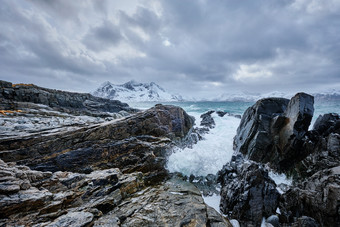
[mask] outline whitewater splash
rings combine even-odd
[[[215,128],[210,130],[209,133],[204,135],[204,140],[200,141],[191,148],[186,148],[182,150],[177,149],[170,156],[168,159],[167,167],[170,172],[180,172],[183,174],[188,176],[192,174],[196,176],[205,176],[208,174],[216,174],[226,163],[230,161],[233,153],[233,138],[240,123],[240,119],[230,116],[219,117],[215,112],[212,115],[216,124]],[[196,112],[188,112],[196,118],[196,124],[199,124],[200,120],[199,114]]]

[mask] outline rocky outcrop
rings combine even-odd
[[[205,113],[200,116],[200,118],[202,118],[200,125],[201,126],[207,127],[207,128],[211,129],[215,127],[215,122],[211,115],[211,114],[215,112],[216,111],[209,111]]]
[[[307,144],[310,146],[305,146],[306,153],[308,153],[307,157],[300,162],[296,164],[294,168],[291,172],[291,175],[304,178],[312,175],[319,171],[332,168],[340,165],[340,118],[338,114],[332,113],[319,116],[314,125],[313,130],[308,133],[309,137],[305,144]]]
[[[219,181],[221,184],[221,197],[220,208],[222,212],[231,218],[239,220],[243,226],[253,224],[256,226],[260,226],[263,218],[266,218],[276,213],[276,210],[278,206],[280,194],[276,189],[276,184],[268,175],[268,171],[262,166],[253,162],[244,162],[243,157],[239,155],[237,156],[233,156],[231,162],[224,166],[219,173]]]
[[[216,114],[220,117],[224,117],[225,115],[230,116],[231,116],[241,119],[241,115],[237,114],[235,114],[223,111],[216,111]]]
[[[248,108],[242,118],[241,123],[237,131],[237,134],[234,139],[234,149],[246,155],[250,159],[258,162],[269,163],[275,168],[281,171],[286,171],[292,167],[295,163],[300,161],[308,155],[308,152],[301,152],[306,144],[306,140],[305,136],[312,118],[314,110],[313,105],[313,97],[304,93],[298,93],[290,100],[279,98],[271,98],[259,100],[254,106]]]
[[[59,111],[75,114],[96,115],[100,114],[102,112],[110,112],[115,113],[123,110],[129,112],[136,112],[137,110],[129,107],[126,103],[122,103],[117,100],[112,100],[96,97],[90,94],[69,92],[39,87],[32,84],[14,84],[4,81],[0,81],[0,96],[1,104],[0,108],[4,110],[9,110],[18,109],[21,102],[42,104],[53,108]]]
[[[34,171],[25,166],[18,166],[12,163],[6,163],[0,160],[0,186],[3,190],[0,194],[0,225],[16,226],[21,225],[30,226],[36,224],[40,224],[52,226],[84,226],[92,223],[101,216],[119,204],[125,198],[130,196],[144,187],[143,177],[142,173],[123,174],[117,169],[109,169],[101,171],[95,171],[90,174],[82,174],[66,172],[46,172]]]
[[[299,93],[291,99],[287,105],[281,105],[282,109],[273,109],[272,99],[259,100],[255,105],[248,109],[243,116],[234,141],[235,149],[246,155],[250,159],[264,163],[268,163],[270,167],[293,177],[295,184],[287,189],[279,198],[279,223],[291,226],[339,226],[340,183],[339,179],[340,157],[340,120],[338,114],[326,114],[318,118],[314,125],[313,130],[307,131],[314,112],[312,96],[303,93]],[[233,201],[227,197],[233,194],[226,185],[223,190],[229,192],[223,194],[226,198],[221,202],[221,206],[228,206],[228,201]],[[241,196],[244,192],[240,190],[233,190],[235,193],[234,197]],[[225,177],[229,170],[227,165],[221,175]],[[256,173],[259,170],[247,170]],[[240,183],[245,178],[239,178]],[[234,205],[229,209],[237,207]],[[281,98],[279,101],[285,102]],[[262,112],[259,108],[263,107]]]
[[[193,124],[193,119],[189,116],[179,107],[171,106],[156,105],[155,107],[148,110],[123,119],[98,125],[86,127],[70,132],[64,132],[43,136],[36,137],[36,135],[16,138],[0,139],[0,158],[7,162],[10,161],[16,161],[21,164],[27,165],[36,170],[49,171],[64,171],[87,172],[97,169],[114,168],[121,168],[123,172],[129,172],[140,171],[145,173],[150,171],[150,177],[164,177],[166,173],[164,166],[167,153],[171,145],[178,143],[187,136]]]
[[[253,106],[248,108],[243,115],[240,125],[237,130],[237,133],[234,139],[234,149],[239,152],[246,155],[252,160],[260,162],[267,162],[273,159],[277,154],[270,152],[273,148],[274,139],[271,134],[272,130],[272,121],[275,117],[282,116],[289,103],[289,99],[279,98],[269,98],[267,99],[262,99],[256,102]]]
[[[320,171],[305,180],[304,182],[293,188],[283,195],[283,199],[280,203],[280,211],[281,209],[280,221],[286,223],[293,220],[296,217],[310,216],[323,226],[340,226],[340,211],[339,207],[340,201],[340,166],[338,166],[333,168]]]
[[[122,205],[114,209],[95,222],[94,226],[112,226],[113,220],[118,220],[113,226],[196,226],[228,226],[232,226],[231,224],[212,208],[205,205],[202,198],[199,190],[191,184],[175,177],[158,186],[159,187],[147,188],[134,197],[128,200]]]
[[[191,184],[175,177],[156,186],[145,187],[143,174],[139,172],[128,174],[122,174],[119,169],[110,169],[95,171],[89,174],[83,174],[68,172],[46,172],[34,171],[25,166],[18,166],[12,163],[6,163],[0,160],[0,188],[3,189],[0,194],[0,225],[15,226],[23,225],[28,226],[127,226],[210,226],[214,227],[231,226],[228,220],[224,218],[212,208],[205,204],[198,189]]]
[[[286,120],[287,123],[281,127],[276,127],[278,131],[278,135],[274,135],[278,141],[275,145],[276,150],[279,154],[279,166],[280,170],[286,171],[292,167],[292,165],[300,161],[306,157],[310,151],[307,147],[308,135],[306,136],[310,124],[313,116],[314,110],[313,103],[314,105],[314,97],[304,93],[299,93],[291,99],[285,112],[283,116]],[[273,125],[278,125],[274,120]]]

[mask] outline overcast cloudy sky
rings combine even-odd
[[[111,0],[57,0],[53,1],[39,0],[2,0],[0,6],[0,79],[15,82],[33,83],[45,87],[75,91],[87,92],[92,91],[105,81],[120,84],[132,79],[141,82],[156,82],[167,90],[189,96],[210,97],[224,93],[247,92],[266,92],[275,91],[290,92],[303,91],[310,92],[340,88],[340,0],[257,0]]]

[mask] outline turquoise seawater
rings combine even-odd
[[[190,175],[191,174],[204,176],[208,174],[215,174],[221,169],[223,165],[230,161],[233,153],[233,138],[236,134],[237,127],[239,127],[240,119],[227,115],[222,118],[213,113],[212,116],[216,123],[215,128],[210,130],[209,134],[206,134],[204,140],[200,141],[191,148],[179,149],[175,149],[168,159],[167,168],[172,172],[180,172],[186,175]],[[219,110],[229,112],[229,113],[242,115],[246,109],[254,104],[254,102],[162,102],[162,104],[168,104],[182,107],[189,115],[194,116],[196,120],[196,124],[199,124],[200,120],[200,115],[210,110]],[[316,102],[314,106],[314,115],[310,129],[318,116],[327,113],[340,113],[340,102]],[[153,102],[140,102],[138,103],[129,103],[130,106],[141,109],[148,109],[159,103]]]
[[[145,109],[152,107],[157,104],[160,103],[166,105],[174,105],[182,107],[185,111],[190,112],[204,113],[205,112],[211,110],[220,110],[225,111],[236,114],[243,114],[244,111],[249,107],[255,103],[253,102],[141,102],[137,103],[131,102],[133,103],[129,103],[129,105],[136,108]]]
[[[164,104],[174,105],[182,107],[185,111],[190,112],[195,112],[201,114],[210,110],[220,110],[229,112],[234,114],[238,114],[242,115],[246,109],[254,104],[256,102],[162,102],[160,103]],[[313,123],[316,118],[320,115],[327,113],[336,113],[340,114],[340,101],[317,101],[314,105],[314,112]],[[159,103],[159,102],[143,102],[135,103],[131,102],[130,106],[141,109],[146,109],[150,108]]]

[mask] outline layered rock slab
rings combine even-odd
[[[175,176],[168,180],[157,185],[145,187],[143,174],[139,172],[128,174],[122,174],[119,169],[110,169],[94,171],[90,174],[83,174],[68,172],[43,172],[31,170],[25,166],[18,166],[13,163],[6,163],[0,160],[0,186],[5,185],[7,181],[19,185],[17,190],[9,190],[5,193],[0,193],[0,225],[17,226],[21,225],[30,226],[133,226],[192,226],[231,227],[230,222],[212,208],[205,204],[199,190],[193,185]],[[20,186],[23,179],[27,181],[24,187]],[[9,174],[13,177],[8,178]]]
[[[218,212],[205,204],[200,192],[195,186],[176,177],[174,177],[164,183],[156,187],[150,188],[150,187],[138,193],[133,197],[124,201],[124,203],[117,207],[94,223],[94,226],[167,226],[203,226],[220,227],[225,226],[232,227],[229,221],[221,216]]]
[[[128,104],[116,100],[112,100],[96,97],[86,93],[76,93],[44,88],[31,84],[12,84],[12,83],[0,80],[0,97],[1,103],[0,108],[4,110],[9,110],[18,109],[18,103],[33,103],[46,105],[60,111],[76,114],[92,115],[101,112],[118,112],[123,110],[129,112],[136,112],[137,110],[129,107]]]
[[[85,127],[75,131],[58,133],[45,136],[30,136],[0,140],[0,157],[5,161],[16,161],[20,164],[27,165],[36,170],[49,171],[60,171],[90,172],[94,169],[116,168],[121,168],[123,172],[132,172],[136,171],[149,172],[154,172],[150,176],[164,175],[166,171],[164,170],[165,160],[171,146],[182,141],[187,136],[193,125],[193,120],[183,109],[173,106],[168,106],[158,105],[146,111],[141,112],[127,118],[89,127]]]
[[[8,181],[19,186],[19,190],[10,190],[0,193],[0,224],[12,226],[24,225],[29,226],[36,224],[43,226],[47,225],[52,226],[67,226],[71,225],[84,226],[93,222],[98,218],[119,204],[123,199],[140,190],[144,187],[143,173],[122,174],[118,169],[111,169],[95,171],[90,174],[83,174],[67,172],[43,172],[31,170],[25,166],[18,166],[13,163],[6,163],[0,160],[0,186],[6,188]]]

